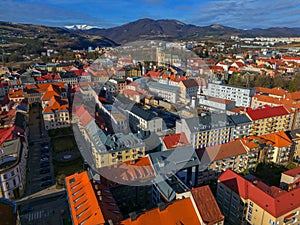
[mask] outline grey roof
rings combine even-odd
[[[233,123],[225,113],[220,113],[222,114],[207,114],[203,116],[196,117],[184,119],[185,120],[187,125],[191,131],[192,133],[201,131],[215,129],[234,126],[234,124]]]
[[[294,129],[296,130],[287,131],[286,134],[287,134],[289,138],[294,139],[300,139],[300,129]]]
[[[20,144],[20,139],[18,138],[16,139],[12,139],[14,140],[7,141],[3,143],[2,148],[3,151],[0,151],[0,157],[8,156],[16,154],[18,154],[18,148]]]
[[[156,116],[152,111],[146,110],[136,105],[133,105],[131,109],[130,108],[131,113],[132,113],[143,119],[147,121],[149,121],[156,117]]]
[[[174,86],[160,83],[152,81],[148,82],[147,84],[149,88],[153,88],[158,90],[169,91],[167,92],[177,93],[179,91],[179,87]]]
[[[194,149],[191,145],[187,146],[186,146],[166,151],[162,151],[149,154],[150,158],[155,170],[156,170],[157,174],[166,174],[176,172],[180,170],[188,168],[199,165],[201,163],[200,162]]]
[[[233,115],[229,116],[229,119],[236,125],[242,124],[251,123],[251,121],[249,117],[247,115],[243,114],[238,114],[240,115]]]

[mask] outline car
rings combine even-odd
[[[42,167],[48,167],[50,165],[49,162],[41,162],[40,165]]]
[[[45,174],[50,172],[50,169],[48,168],[43,168],[40,170],[40,174]]]
[[[41,158],[49,158],[49,154],[43,153],[41,154]]]
[[[52,185],[52,181],[48,181],[41,183],[41,187],[47,187]]]
[[[43,162],[49,162],[49,158],[41,158],[40,160],[41,164]]]
[[[52,177],[50,176],[46,176],[44,177],[43,178],[42,176],[41,181],[47,181],[52,179]]]

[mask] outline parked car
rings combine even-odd
[[[51,164],[48,162],[41,162],[40,165],[42,167],[47,167]]]
[[[49,163],[47,164],[41,164],[40,167],[43,168],[49,167]]]
[[[49,158],[41,158],[40,160],[41,164],[43,162],[48,162],[49,160]]]
[[[50,176],[46,176],[44,177],[43,178],[42,176],[41,181],[47,181],[52,179],[52,177]]]
[[[45,174],[50,172],[50,169],[48,168],[43,168],[40,170],[40,174]]]

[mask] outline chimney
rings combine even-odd
[[[158,202],[158,207],[160,211],[160,212],[166,209],[166,204],[164,202],[160,202],[159,204]]]
[[[130,219],[131,217],[131,221],[135,221],[137,219],[137,215],[136,212],[132,212],[130,213],[129,214]]]

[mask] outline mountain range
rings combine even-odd
[[[234,28],[217,24],[206,26],[199,26],[188,24],[175,20],[156,20],[145,18],[147,19],[142,19],[119,26],[105,29],[93,28],[86,30],[76,30],[75,32],[88,34],[91,35],[98,35],[103,36],[119,44],[140,40],[154,39],[173,40],[192,40],[197,38],[210,37],[220,37],[224,38],[233,35],[237,35],[241,37],[256,37],[260,36],[267,37],[300,37],[300,28],[294,28],[278,27],[263,29],[255,28],[257,29],[246,30]]]

